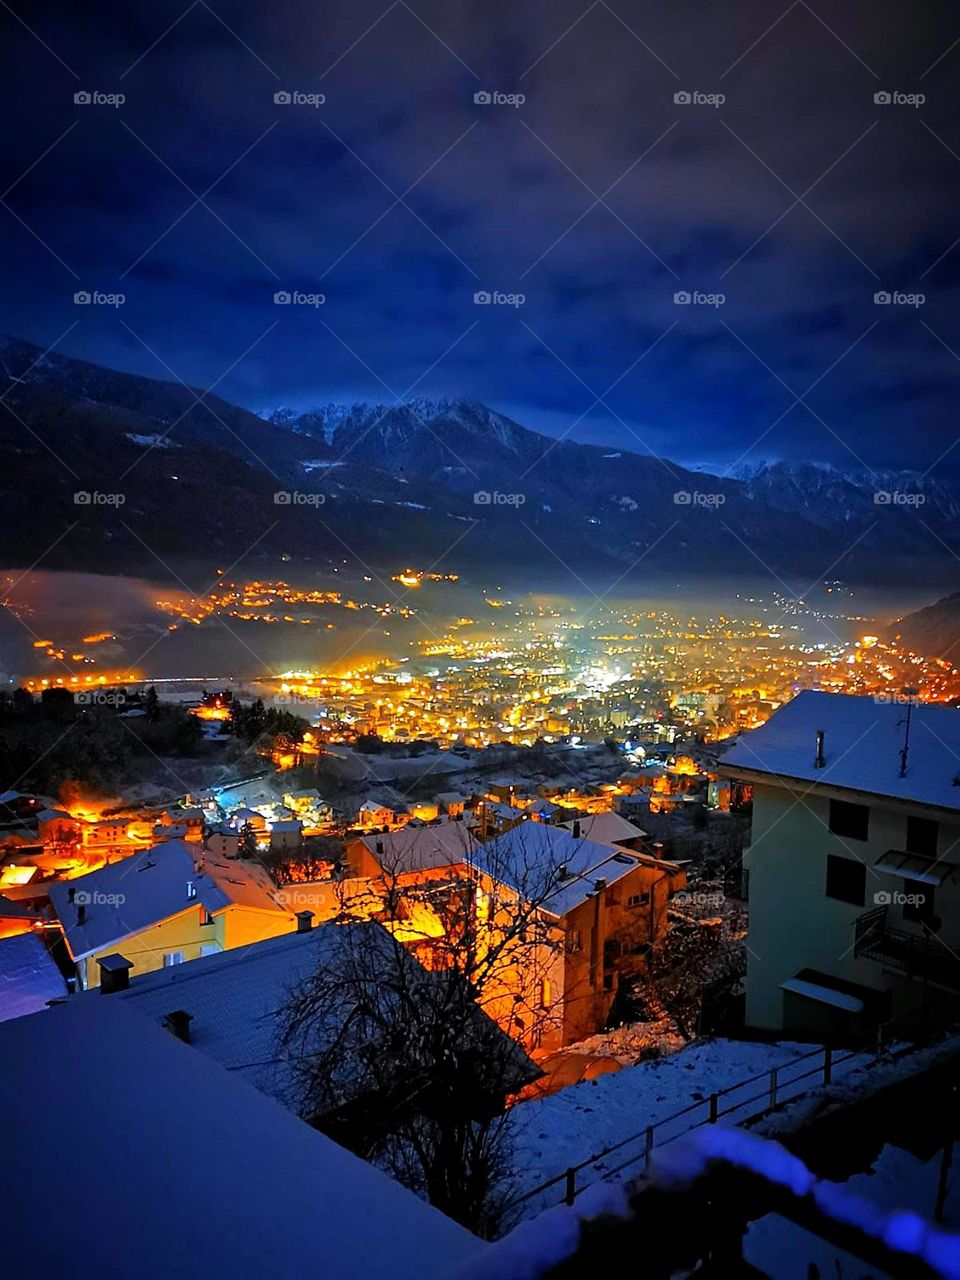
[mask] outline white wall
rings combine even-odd
[[[903,880],[874,871],[874,863],[890,849],[904,850],[908,812],[871,805],[868,841],[841,838],[829,831],[829,800],[801,786],[795,794],[781,786],[759,784],[755,788],[751,846],[744,860],[749,873],[750,919],[748,943],[747,1020],[750,1025],[776,1029],[782,1025],[783,996],[779,985],[803,968],[812,968],[880,990],[895,990],[895,1006],[913,1000],[907,981],[896,978],[872,960],[853,957],[855,918],[874,907],[876,892],[904,890]],[[866,903],[859,907],[826,897],[826,861],[829,854],[859,859],[866,864]],[[960,951],[960,886],[948,882],[936,890],[935,911],[944,921],[940,936],[944,943]],[[938,856],[960,864],[960,826],[940,823]],[[921,926],[902,921],[902,908],[890,907],[890,925],[923,935]]]

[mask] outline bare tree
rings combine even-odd
[[[450,831],[434,850],[428,827],[401,840],[383,837],[377,855],[383,873],[374,880],[344,880],[340,886],[343,921],[374,917],[383,929],[352,929],[335,962],[315,973],[291,998],[286,1020],[285,1048],[297,1061],[303,1087],[303,1115],[318,1127],[365,1158],[376,1161],[452,1217],[482,1235],[493,1236],[501,1225],[506,1197],[504,1175],[510,1159],[504,1101],[539,1074],[523,1050],[559,1041],[562,1022],[562,936],[549,909],[550,898],[565,878],[538,823],[527,823],[507,837],[482,847],[463,825],[451,852]]]

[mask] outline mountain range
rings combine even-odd
[[[395,570],[406,565],[526,575],[531,585],[566,579],[568,587],[621,578],[713,574],[950,584],[960,576],[960,490],[947,478],[776,462],[716,478],[646,454],[547,437],[474,400],[414,400],[393,404],[333,404],[307,411],[279,408],[267,417],[180,384],[112,370],[7,337],[0,340],[0,468],[9,567],[83,568],[108,572],[171,572],[176,563],[248,560],[268,572],[282,561]]]

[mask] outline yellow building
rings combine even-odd
[[[218,855],[180,840],[171,840],[79,878],[50,885],[50,896],[83,989],[100,985],[99,961],[121,949],[137,975],[271,938],[291,931],[296,914],[284,905],[267,871],[256,863]]]

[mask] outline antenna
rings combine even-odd
[[[919,691],[915,688],[904,688],[903,695],[907,700],[907,711],[905,719],[897,723],[905,725],[905,730],[903,746],[899,752],[900,762],[899,777],[903,779],[906,775],[909,750],[909,744],[912,710]]]

